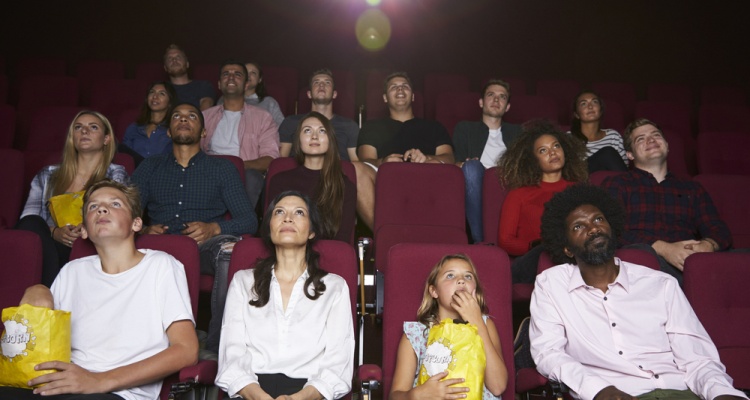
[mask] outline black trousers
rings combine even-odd
[[[259,384],[263,390],[273,398],[283,395],[291,395],[300,391],[304,386],[308,379],[300,378],[291,378],[283,374],[257,374]]]
[[[27,389],[11,387],[0,387],[0,400],[123,400],[123,398],[118,395],[111,393],[85,394],[68,394],[48,396],[43,396],[33,393],[32,389]]]

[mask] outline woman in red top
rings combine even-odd
[[[587,181],[588,177],[585,155],[585,148],[580,141],[564,133],[547,121],[532,121],[524,125],[524,132],[508,149],[498,161],[498,167],[501,183],[510,190],[503,204],[499,225],[499,246],[512,256],[517,256],[512,265],[513,283],[533,283],[542,246],[538,246],[540,238],[540,223],[545,204],[556,193],[575,183]]]

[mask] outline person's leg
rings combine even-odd
[[[121,396],[111,393],[83,394],[69,394],[45,396],[34,394],[32,389],[19,388],[13,387],[0,387],[0,400],[122,400]]]
[[[253,210],[255,210],[258,201],[261,193],[264,187],[264,174],[259,171],[252,169],[245,169],[245,189],[251,204]]]
[[[465,179],[465,192],[466,216],[474,243],[483,242],[482,208],[482,188],[485,169],[482,163],[478,160],[468,160],[463,164],[462,169]]]
[[[214,274],[214,282],[211,297],[211,315],[206,343],[206,349],[211,351],[217,353],[219,345],[221,327],[228,288],[228,270],[233,244],[240,240],[236,237],[231,235],[218,235],[202,243],[199,247],[200,250],[201,274]]]
[[[42,283],[47,286],[51,286],[61,268],[68,260],[70,252],[70,248],[54,240],[51,235],[49,227],[44,219],[37,215],[27,215],[16,223],[15,229],[28,231],[36,233],[40,237],[42,248]]]
[[[602,148],[598,151],[587,158],[589,173],[591,173],[602,170],[609,171],[619,171],[624,172],[628,170],[627,166],[616,149],[610,146]]]
[[[701,398],[689,390],[661,389],[656,389],[646,393],[640,394],[632,393],[628,393],[636,397],[640,400],[698,400]]]
[[[512,276],[512,283],[522,283],[526,284],[530,283],[534,283],[537,273],[538,265],[540,256],[543,250],[543,246],[537,245],[525,254],[515,259],[511,264]]]
[[[376,171],[373,167],[361,162],[352,162],[355,168],[357,183],[357,202],[356,207],[357,213],[362,221],[372,230],[374,226],[375,185],[376,175]]]

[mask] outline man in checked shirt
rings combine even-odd
[[[676,277],[681,285],[684,260],[693,253],[727,250],[731,244],[731,234],[727,226],[721,219],[709,195],[699,183],[679,177],[669,171],[667,164],[668,144],[662,132],[656,124],[641,117],[629,124],[624,133],[624,143],[627,156],[633,163],[634,168],[629,172],[606,179],[603,184],[610,194],[621,201],[627,212],[625,231],[622,237],[622,245],[641,248],[657,253],[662,270]]]

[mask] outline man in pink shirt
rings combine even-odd
[[[219,87],[223,95],[224,100],[223,104],[204,110],[206,136],[201,142],[202,149],[209,154],[220,154],[238,156],[244,161],[245,171],[245,188],[254,209],[262,190],[265,173],[272,159],[279,157],[279,139],[278,128],[269,112],[263,109],[245,103],[244,94],[248,81],[248,74],[244,63],[231,60],[223,62],[220,72]]]
[[[601,188],[588,185],[574,185],[557,194],[546,204],[542,220],[542,242],[554,261],[561,264],[539,274],[531,301],[531,323],[529,329],[532,356],[539,372],[550,379],[565,383],[575,398],[600,400],[671,399],[677,400],[747,398],[742,392],[732,387],[732,380],[726,373],[715,346],[693,311],[675,279],[667,274],[614,258],[616,242],[624,229],[624,209]]]

